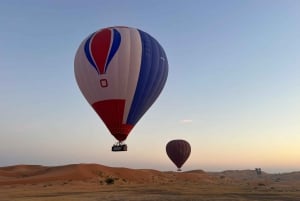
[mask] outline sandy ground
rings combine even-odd
[[[124,168],[114,168],[93,164],[81,164],[56,167],[34,166],[13,166],[0,168],[0,201],[74,201],[125,201],[152,201],[156,200],[171,201],[249,201],[261,200],[268,201],[300,201],[300,172],[281,174],[268,174],[256,175],[255,171],[248,170],[236,171],[228,171],[216,173],[207,173],[200,170],[180,173],[174,172],[163,172],[152,170],[136,170]]]

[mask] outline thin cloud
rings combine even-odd
[[[190,119],[184,119],[179,122],[185,124],[188,123],[192,123],[194,121]]]

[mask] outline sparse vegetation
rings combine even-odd
[[[97,175],[100,177],[103,177],[103,172],[102,171],[98,171]]]
[[[114,179],[110,177],[109,177],[105,179],[106,184],[109,185],[114,184]]]

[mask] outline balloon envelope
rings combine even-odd
[[[160,44],[150,35],[138,29],[127,27],[120,27],[116,26],[102,29],[93,33],[84,40],[78,49],[75,57],[74,68],[77,83],[81,91],[86,99],[103,121],[113,136],[120,142],[125,140],[132,129],[157,98],[161,92],[165,84],[168,73],[168,63],[166,55]]]
[[[177,140],[173,140],[167,143],[166,147],[166,151],[168,156],[175,165],[177,166],[178,170],[179,170],[186,161],[188,158],[191,152],[191,148],[190,144],[187,141],[179,139]]]

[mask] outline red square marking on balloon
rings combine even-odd
[[[108,87],[108,84],[107,79],[101,79],[100,82],[101,87]]]

